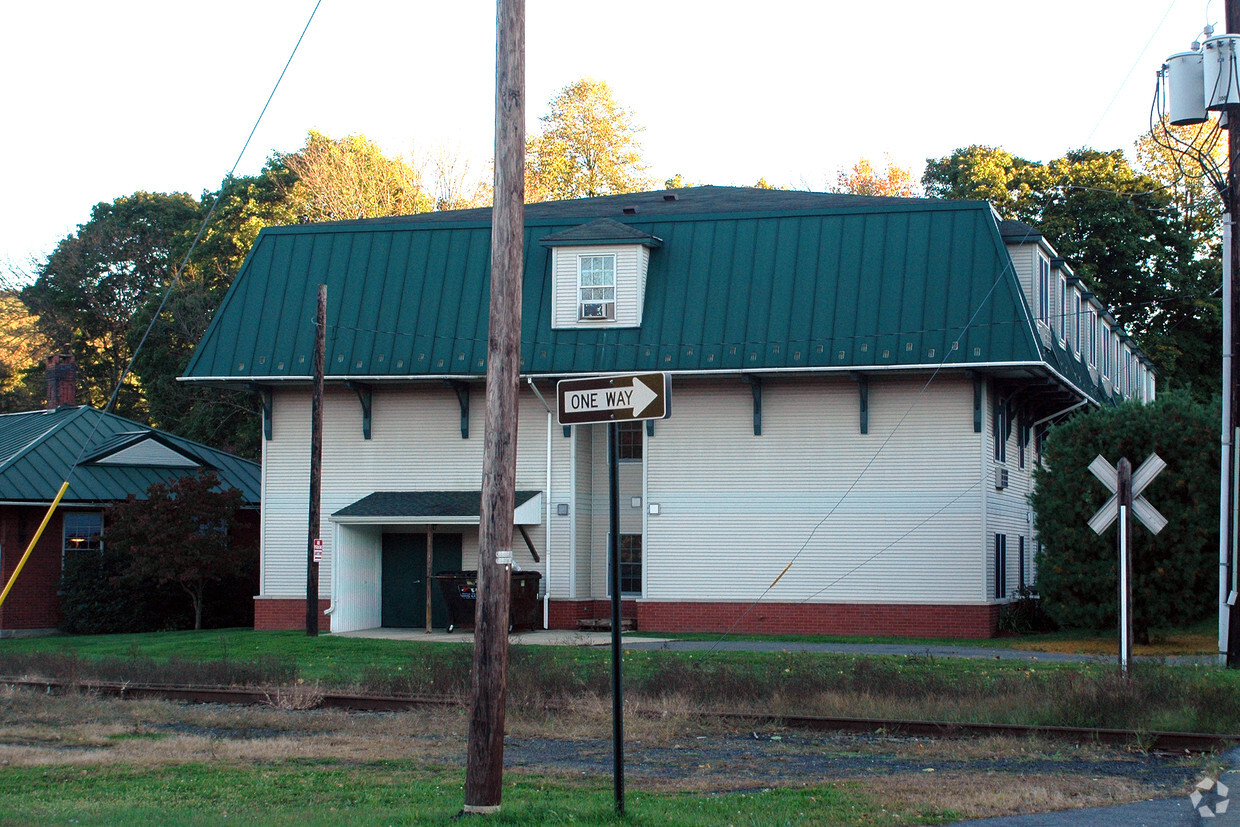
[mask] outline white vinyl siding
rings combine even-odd
[[[471,388],[470,439],[461,439],[459,402],[452,388],[423,385],[396,390],[376,389],[373,396],[371,440],[363,440],[361,407],[353,391],[331,388],[325,393],[321,514],[325,556],[320,568],[320,596],[330,597],[333,531],[330,514],[376,491],[473,490],[480,489],[483,445],[484,391],[480,383]],[[261,593],[265,597],[304,597],[309,475],[310,398],[305,391],[276,391],[274,403],[273,439],[266,442],[262,522],[263,563]],[[545,491],[546,465],[546,411],[530,392],[522,392],[519,422],[517,474],[517,489]],[[476,524],[438,529],[462,534],[463,568],[476,567],[478,529]],[[524,570],[540,569],[517,534],[513,556]],[[545,549],[545,523],[526,527],[541,557]]]
[[[120,466],[126,465],[152,467],[198,468],[201,464],[152,439],[147,439],[96,461],[97,465]]]
[[[637,327],[641,325],[646,276],[649,259],[649,249],[639,243],[613,246],[566,247],[554,248],[552,257],[553,279],[553,328]],[[579,262],[583,256],[615,256],[615,321],[583,320],[579,318],[581,293],[579,279]]]
[[[994,568],[994,536],[999,533],[1007,537],[1007,563],[1004,594],[1010,596],[1019,586],[1019,567],[1017,557],[1020,536],[1026,537],[1026,580],[1031,581],[1033,570],[1029,549],[1033,528],[1032,513],[1027,502],[1032,490],[1032,472],[1036,463],[1027,461],[1023,470],[1016,461],[1008,463],[991,463],[989,477],[983,485],[986,516],[986,538],[980,551],[984,556],[986,569],[985,578],[989,598],[994,599],[996,576]],[[1009,457],[1016,457],[1019,453],[1018,441],[1021,436],[1018,411],[1012,411],[1012,428],[1003,448]],[[986,431],[987,443],[992,445],[998,440],[995,433],[996,421],[994,415],[986,417]],[[1007,471],[1007,485],[1000,490],[994,483],[994,468],[1002,465]],[[994,388],[987,388],[988,410],[994,410]],[[1034,441],[1031,435],[1026,451],[1033,451]]]
[[[754,437],[751,389],[740,381],[694,381],[677,381],[674,417],[657,424],[655,438],[646,440],[649,502],[660,504],[660,515],[648,517],[643,559],[647,600],[756,600],[790,562],[794,565],[763,601],[963,603],[984,601],[980,482],[982,438],[973,431],[972,382],[963,379],[939,378],[920,396],[924,379],[869,379],[869,434],[860,435],[857,386],[852,380],[805,378],[764,381],[762,437]],[[906,414],[897,434],[876,454],[892,430]]]

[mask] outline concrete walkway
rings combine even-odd
[[[515,645],[540,645],[563,646],[604,647],[611,645],[611,633],[607,631],[541,630],[519,631],[509,633],[509,643]],[[442,629],[436,629],[428,633],[423,629],[409,629],[385,627],[351,632],[332,633],[336,637],[403,640],[437,643],[460,643],[473,644],[473,629],[462,629],[449,633]],[[635,638],[625,634],[621,639],[625,648],[638,648],[635,644],[639,642],[653,644],[652,648],[677,641],[660,638]]]

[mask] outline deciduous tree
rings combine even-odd
[[[111,508],[106,541],[112,551],[126,554],[128,559],[127,577],[159,585],[172,584],[181,590],[192,607],[196,630],[202,627],[204,597],[210,584],[240,575],[257,554],[255,546],[238,541],[238,513],[244,503],[237,489],[220,489],[220,481],[212,471],[179,477],[171,483],[156,483],[149,487],[143,500],[131,496]]]
[[[133,354],[129,334],[133,315],[168,283],[178,259],[184,255],[196,229],[200,205],[189,195],[140,192],[95,206],[88,221],[60,242],[39,270],[35,282],[22,290],[20,298],[38,319],[38,329],[53,348],[75,353],[81,373],[83,401],[103,407]],[[130,377],[118,395],[117,411],[139,419],[145,418],[145,400],[136,378]]]
[[[337,140],[311,129],[304,147],[296,152],[276,156],[276,161],[292,174],[292,183],[286,194],[288,206],[300,221],[314,222],[379,217],[426,212],[434,207],[434,200],[425,190],[416,171],[402,159],[385,155],[376,143],[362,135],[351,135]]]
[[[863,157],[858,160],[850,170],[839,173],[834,191],[859,195],[899,197],[912,197],[918,194],[916,184],[910,169],[898,166],[888,153],[882,171],[876,169],[870,159]]]
[[[1217,300],[1211,297],[1218,282],[1207,251],[1195,244],[1195,233],[1170,192],[1161,182],[1132,168],[1121,151],[1076,150],[1046,164],[1021,159],[997,148],[973,146],[956,150],[950,157],[929,160],[922,181],[928,196],[988,199],[1003,217],[1025,221],[1041,231],[1060,255],[1064,256],[1154,360],[1165,385],[1192,388],[1199,398],[1207,398],[1218,384],[1219,345]]]
[[[638,191],[651,187],[636,136],[644,129],[636,124],[633,113],[615,100],[610,86],[604,82],[586,78],[565,86],[551,101],[548,114],[541,117],[542,130],[526,140],[526,201],[539,201],[589,197]]]

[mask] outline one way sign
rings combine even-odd
[[[661,373],[623,375],[597,378],[561,380],[557,385],[557,414],[560,425],[586,424],[666,418],[670,408],[670,397],[667,374]]]

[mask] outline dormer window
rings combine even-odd
[[[616,297],[616,255],[579,255],[578,260],[578,320],[583,321],[611,321],[616,319],[615,305]]]
[[[1050,321],[1050,262],[1039,254],[1038,259],[1038,306],[1039,320],[1049,325]]]
[[[552,329],[640,328],[644,305],[645,289],[651,251],[662,244],[660,239],[634,227],[607,218],[603,218],[541,238],[539,243],[551,251]]]

